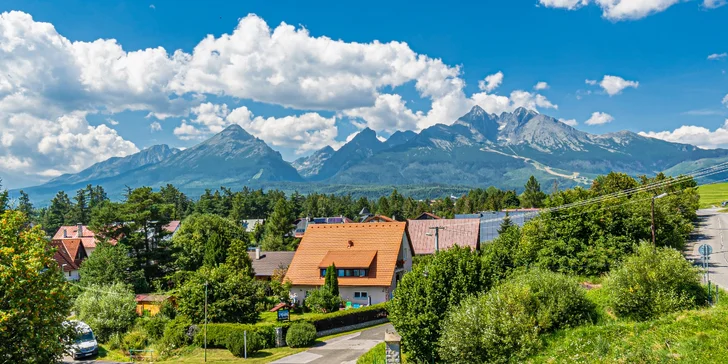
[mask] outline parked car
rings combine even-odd
[[[725,207],[728,206],[728,201],[724,201],[721,203],[721,207]]]
[[[73,325],[76,329],[77,335],[71,347],[70,352],[74,360],[90,357],[94,356],[98,354],[98,343],[92,330],[85,322],[75,321],[67,321],[63,324],[69,326]]]

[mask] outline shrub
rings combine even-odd
[[[113,333],[110,337],[107,342],[109,349],[114,350],[118,350],[122,348],[122,335],[118,333]]]
[[[342,327],[371,321],[384,318],[388,316],[385,303],[354,309],[343,310],[331,313],[307,317],[306,321],[314,325],[317,331],[323,331]]]
[[[174,319],[169,321],[165,326],[162,342],[165,347],[172,349],[183,347],[191,342],[190,338],[188,335],[188,330],[191,325],[191,321],[184,316],[178,316]]]
[[[324,313],[337,311],[341,304],[341,299],[338,295],[334,295],[331,289],[324,286],[309,292],[309,295],[305,299],[305,306],[311,311]]]
[[[698,269],[693,267],[682,255],[679,251],[671,248],[658,248],[656,254],[651,244],[643,243],[638,248],[635,254],[626,259],[622,265],[610,273],[605,285],[609,298],[609,303],[617,316],[639,320],[645,320],[659,316],[665,313],[692,308],[706,302],[706,293],[700,285],[700,277]]]
[[[158,314],[154,316],[142,319],[141,324],[142,328],[149,338],[150,340],[154,341],[158,340],[163,337],[165,328],[167,324],[170,320],[166,317]]]
[[[516,276],[485,294],[471,297],[463,301],[460,306],[450,312],[444,322],[442,334],[438,342],[440,356],[445,362],[468,363],[517,361],[524,358],[535,350],[540,343],[538,337],[539,333],[551,331],[559,328],[575,326],[596,317],[594,306],[585,296],[585,291],[572,279],[561,274],[545,271],[533,270]]]
[[[147,334],[142,331],[135,330],[128,333],[123,337],[122,342],[122,349],[127,352],[131,350],[142,350],[149,344]]]
[[[412,271],[404,275],[397,288],[393,300],[388,303],[389,318],[402,338],[408,353],[408,359],[424,362],[438,361],[436,347],[440,333],[442,322],[449,310],[459,304],[461,300],[471,294],[489,289],[491,285],[490,275],[484,268],[480,254],[471,251],[467,248],[456,247],[439,253],[414,267]]]
[[[306,322],[302,322],[298,323],[295,323],[290,326],[286,335],[286,341],[289,347],[295,348],[302,347],[312,346],[316,339],[316,329],[314,325]]]
[[[235,335],[228,337],[226,347],[235,357],[244,357],[245,350],[247,345],[247,354],[249,355],[264,349],[265,339],[261,334],[253,331],[248,333],[246,338],[245,336]]]
[[[78,314],[78,319],[88,324],[93,330],[99,341],[104,342],[114,333],[123,333],[128,331],[133,325],[137,317],[136,312],[136,303],[134,294],[126,285],[119,283],[108,286],[89,285],[78,297],[75,302],[75,309]]]

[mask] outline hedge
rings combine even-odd
[[[228,338],[232,335],[243,337],[245,330],[249,334],[256,331],[263,339],[263,349],[275,347],[275,327],[283,327],[284,338],[287,330],[294,322],[307,322],[313,324],[317,332],[371,321],[387,317],[386,305],[382,303],[356,309],[343,310],[332,313],[313,315],[301,320],[289,322],[246,324],[224,323],[207,325],[207,346],[214,348],[227,348]],[[197,325],[195,329],[194,344],[201,346],[204,342],[204,325]]]
[[[228,344],[228,338],[234,336],[242,338],[246,330],[250,336],[254,332],[262,338],[262,348],[271,348],[275,347],[275,329],[276,325],[270,324],[258,324],[254,325],[248,324],[243,324],[226,323],[222,324],[207,324],[207,346],[214,348],[226,348]],[[194,340],[196,345],[203,346],[204,342],[204,325],[198,325]]]

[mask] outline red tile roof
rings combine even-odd
[[[319,264],[318,268],[327,268],[333,264],[338,268],[346,269],[369,268],[377,254],[377,250],[371,251],[330,251],[327,253]]]
[[[169,233],[175,233],[178,229],[180,225],[181,221],[177,220],[173,220],[163,227],[163,230]]]
[[[136,302],[163,302],[167,300],[171,297],[170,295],[148,294],[137,294],[135,297]]]
[[[54,258],[64,272],[67,272],[79,269],[81,263],[87,256],[83,245],[80,239],[65,239],[61,240],[53,240],[50,245],[57,250],[54,255]]]
[[[434,234],[434,229],[430,229],[437,226],[445,228],[439,230],[439,249],[444,250],[448,249],[456,245],[473,249],[479,248],[480,219],[431,219],[429,220],[408,220],[408,231],[411,238],[415,254],[420,255],[434,253],[434,236],[427,236],[428,232]]]
[[[372,252],[376,251],[376,255],[371,262],[369,268],[369,277],[338,277],[339,286],[378,286],[389,287],[392,283],[397,260],[406,231],[406,222],[394,222],[389,223],[322,224],[309,226],[296,252],[287,272],[286,279],[290,279],[294,285],[301,285],[322,286],[325,280],[320,275],[320,266],[322,262],[328,256],[335,259],[345,254],[350,254],[357,257],[357,266],[360,259],[369,257]]]
[[[77,231],[77,226],[73,225],[74,226],[61,226],[51,240],[57,240],[80,239],[83,243],[84,247],[89,248],[95,248],[97,244],[97,238],[94,232],[85,225],[82,226],[82,236],[78,238]],[[109,241],[113,246],[117,243],[115,239],[109,239]]]
[[[382,215],[375,215],[367,218],[363,221],[364,223],[377,222],[396,222],[395,220],[389,217]]]

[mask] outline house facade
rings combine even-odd
[[[387,301],[392,298],[398,284],[404,274],[412,269],[412,245],[408,236],[405,222],[373,223],[359,223],[320,225],[309,226],[295,254],[287,272],[286,279],[292,282],[291,296],[300,301],[304,300],[308,292],[324,285],[326,268],[333,264],[337,269],[340,297],[355,306],[375,304]]]
[[[78,281],[80,278],[79,271],[81,263],[88,257],[86,250],[81,239],[66,239],[62,240],[52,240],[51,247],[55,250],[54,259],[58,264],[62,271],[67,281]]]

